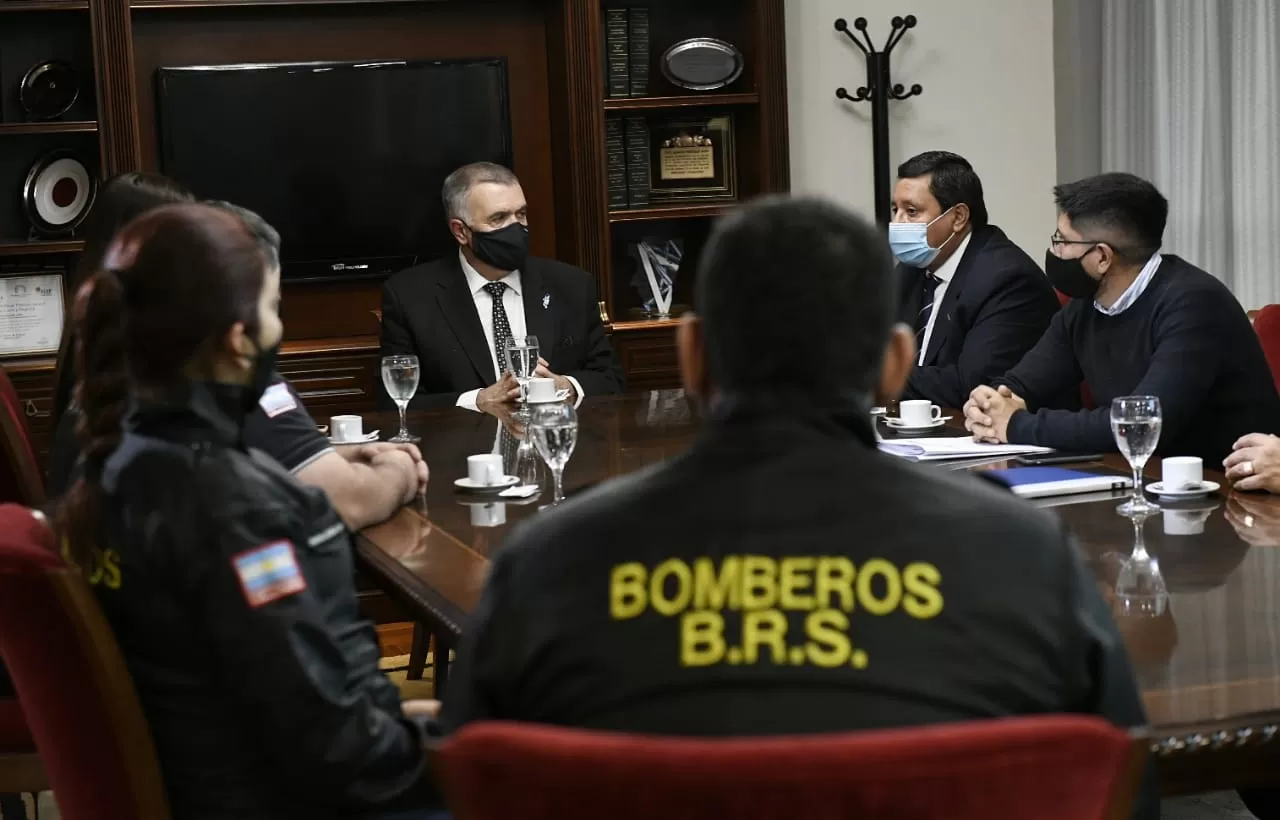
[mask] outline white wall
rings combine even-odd
[[[924,93],[907,101],[890,103],[891,175],[900,162],[923,150],[951,150],[969,158],[983,182],[990,218],[1035,259],[1041,259],[1056,222],[1051,190],[1056,181],[1053,0],[786,0],[792,192],[825,194],[874,217],[870,103],[848,103],[833,96],[836,88],[845,85],[851,93],[866,82],[863,53],[832,27],[835,19],[865,16],[877,49],[884,45],[893,15],[915,14],[920,22],[893,51],[892,83],[922,84]]]

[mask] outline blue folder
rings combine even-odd
[[[1038,467],[1032,466],[986,471],[985,475],[995,478],[1010,487],[1013,492],[1021,497],[1032,498],[1127,489],[1132,487],[1132,478],[1118,475],[1093,473],[1059,467],[1047,466]]]

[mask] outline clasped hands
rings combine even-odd
[[[348,448],[342,453],[349,461],[362,463],[375,467],[384,462],[394,462],[404,466],[411,465],[417,477],[416,493],[427,486],[429,478],[429,468],[418,447],[410,443],[373,442]]]
[[[476,399],[477,406],[507,403],[517,400],[520,395],[520,386],[512,373],[508,368],[496,383],[480,391]],[[557,391],[568,390],[570,401],[576,401],[576,391],[568,378],[551,372],[547,361],[540,357],[533,376],[541,378],[553,378]]]
[[[973,390],[963,407],[965,429],[972,433],[974,440],[986,443],[1008,443],[1008,424],[1015,412],[1028,409],[1025,400],[1014,393],[1006,386],[997,388],[981,385]]]

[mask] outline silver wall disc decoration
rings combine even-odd
[[[665,51],[659,63],[663,75],[675,86],[694,91],[712,91],[726,87],[738,79],[744,69],[744,59],[741,51],[731,44],[718,39],[705,37],[688,39],[674,44]]]
[[[47,154],[32,166],[23,185],[23,205],[29,220],[37,232],[45,234],[64,234],[76,228],[87,214],[96,194],[97,181],[86,165],[72,150],[59,150]]]

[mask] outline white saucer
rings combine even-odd
[[[900,418],[890,417],[885,416],[884,419],[885,425],[892,429],[902,431],[913,431],[937,429],[944,426],[952,417],[946,416],[939,418],[924,426],[911,426],[904,423]]]
[[[496,493],[520,483],[520,477],[508,475],[502,477],[497,483],[489,485],[474,482],[468,477],[463,477],[455,480],[454,484],[457,489],[469,492],[480,493]]]
[[[569,397],[570,391],[567,389],[557,390],[554,398],[541,400],[531,399],[524,400],[527,404],[538,404],[562,402]]]
[[[1217,482],[1209,481],[1202,481],[1198,487],[1177,490],[1165,489],[1162,482],[1156,482],[1146,485],[1146,489],[1160,497],[1172,500],[1189,499],[1199,498],[1218,490],[1220,486]]]
[[[330,443],[336,446],[358,444],[371,443],[377,441],[379,436],[380,430],[375,430],[364,434],[361,438],[346,440],[339,440],[329,437]]]
[[[495,493],[467,490],[466,494],[456,497],[456,503],[465,506],[484,506],[497,503],[504,503],[518,506],[536,501],[542,489],[537,485],[525,485],[517,483]]]

